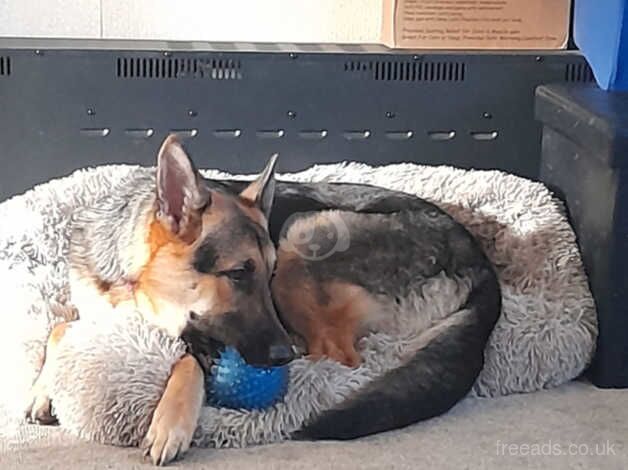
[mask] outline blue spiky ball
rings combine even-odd
[[[248,410],[259,410],[267,408],[282,400],[287,390],[290,369],[286,366],[276,367],[255,367],[247,364],[236,349],[227,347],[215,361],[208,378],[207,390],[209,403],[214,406]]]

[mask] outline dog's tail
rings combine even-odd
[[[347,440],[399,428],[442,414],[452,407],[470,391],[483,366],[485,346],[501,309],[501,297],[494,271],[487,270],[473,289],[463,309],[448,318],[445,324],[440,325],[430,332],[429,340],[408,362],[372,382],[339,407],[325,412],[296,433],[293,438],[299,440],[328,439]]]

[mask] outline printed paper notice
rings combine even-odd
[[[569,1],[563,0],[398,0],[395,13],[395,42],[402,47],[433,47],[459,49],[490,48],[494,47],[520,49],[549,48],[563,48],[567,39],[569,11]]]

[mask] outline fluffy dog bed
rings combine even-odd
[[[299,174],[283,175],[278,179],[301,181],[341,181],[367,183],[413,193],[435,202],[467,227],[479,240],[497,268],[503,292],[503,310],[486,351],[486,364],[471,393],[480,396],[495,396],[556,386],[579,375],[592,358],[597,331],[596,313],[574,237],[561,205],[543,185],[499,172],[471,171],[406,164],[375,168],[358,164],[317,166]],[[0,332],[0,371],[14,386],[1,388],[0,401],[5,410],[23,410],[25,393],[39,369],[48,331],[69,312],[66,261],[68,220],[74,210],[106,194],[135,169],[128,166],[111,166],[77,172],[67,178],[51,181],[0,205],[0,280],[4,287],[5,321]],[[147,326],[135,315],[115,316],[93,312],[94,321],[82,321],[71,329],[60,358],[58,379],[51,396],[63,427],[87,440],[134,446],[143,436],[172,364],[184,353],[182,344]],[[412,337],[369,336],[362,343],[363,365],[354,371],[328,361],[313,363],[301,359],[292,364],[289,392],[284,402],[264,412],[245,412],[204,407],[195,442],[198,446],[237,447],[281,440],[313,416],[345,399],[367,382],[399,364],[405,352],[413,348]],[[214,171],[207,171],[206,177],[229,177]]]

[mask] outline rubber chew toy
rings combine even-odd
[[[267,408],[282,400],[287,390],[289,371],[287,366],[265,368],[248,365],[234,348],[226,348],[212,366],[207,386],[209,402],[212,406],[249,410],[259,410]]]

